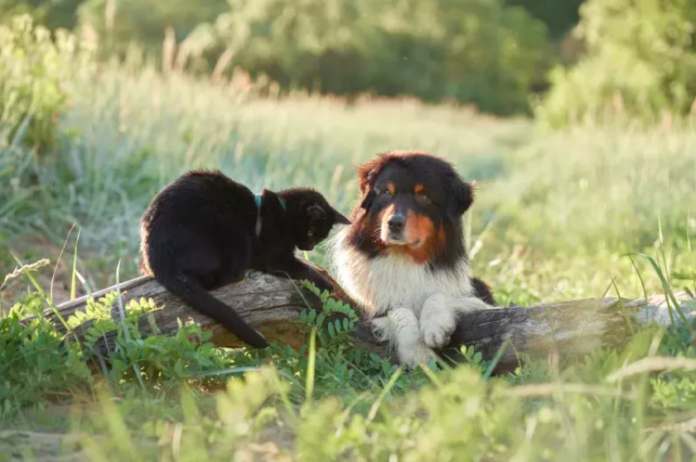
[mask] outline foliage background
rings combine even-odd
[[[696,183],[696,135],[692,121],[694,8],[688,1],[584,1],[498,1],[488,0],[349,2],[284,1],[232,2],[31,1],[1,0],[0,11],[0,273],[6,275],[0,283],[0,460],[223,460],[259,457],[282,460],[693,460],[696,399],[693,326],[670,329],[640,327],[629,344],[575,359],[526,362],[514,374],[490,378],[490,364],[474,351],[464,350],[465,364],[454,370],[433,366],[409,372],[352,348],[342,329],[331,330],[307,313],[301,321],[316,330],[316,346],[294,351],[279,345],[263,352],[214,348],[195,324],[183,324],[177,336],[142,336],[133,321],[160,308],[145,300],[126,306],[124,319],[113,320],[108,309],[117,297],[111,294],[65,322],[73,326],[88,319],[95,321],[83,342],[57,332],[41,315],[54,305],[138,274],[138,220],[155,192],[191,167],[218,168],[255,190],[302,184],[317,187],[344,213],[358,198],[352,167],[383,150],[416,148],[433,151],[451,160],[466,179],[478,181],[476,204],[464,219],[473,272],[490,282],[500,305],[608,296],[639,298],[652,293],[683,292],[692,298],[678,308],[695,311],[696,265],[693,188]],[[98,336],[115,329],[119,346],[104,357],[91,349]],[[324,246],[304,256],[325,264]],[[611,378],[638,363],[643,368],[618,380]]]
[[[576,120],[596,119],[608,116],[655,121],[666,113],[682,116],[690,114],[696,93],[693,75],[696,58],[693,26],[696,7],[687,0],[649,1],[610,0],[535,1],[523,0],[382,0],[378,2],[339,0],[290,0],[171,2],[156,0],[4,0],[0,7],[0,21],[20,12],[30,12],[36,21],[53,30],[63,26],[99,42],[102,56],[124,56],[136,45],[145,59],[166,67],[176,65],[195,73],[229,74],[240,68],[254,79],[265,78],[277,83],[281,91],[299,90],[353,96],[364,93],[388,96],[411,95],[430,102],[450,100],[473,105],[486,112],[502,115],[534,112],[543,121],[557,127]],[[163,59],[164,48],[172,57]]]

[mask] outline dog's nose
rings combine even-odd
[[[400,233],[404,230],[405,224],[405,217],[400,214],[394,214],[389,218],[388,223],[389,231],[396,234]]]

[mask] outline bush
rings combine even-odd
[[[125,55],[132,41],[144,47],[151,57],[160,55],[165,35],[165,29],[171,26],[178,40],[184,39],[200,22],[211,21],[226,10],[226,0],[206,0],[191,2],[179,2],[158,0],[92,0],[87,0],[78,7],[79,23],[83,26],[89,25],[101,38],[101,52]]]
[[[5,23],[10,19],[18,15],[27,14],[31,15],[35,22],[45,26],[52,30],[59,28],[63,28],[70,29],[74,26],[76,17],[76,9],[83,0],[0,0],[0,23]]]
[[[230,0],[228,10],[211,24],[194,25],[214,13],[216,0],[208,0],[209,8],[192,13],[184,6],[160,8],[161,0],[127,0],[119,2],[110,31],[103,26],[106,0],[89,0],[80,9],[81,23],[91,25],[114,51],[124,54],[129,40],[140,42],[151,52],[160,49],[166,26],[172,25],[178,40],[186,38],[179,51],[188,47],[205,48],[210,61],[207,67],[211,70],[222,53],[231,58],[229,68],[240,67],[255,77],[267,76],[286,90],[300,89],[314,92],[350,95],[368,92],[386,96],[411,95],[428,101],[453,100],[473,104],[487,112],[506,114],[528,111],[528,94],[544,84],[550,64],[550,49],[545,26],[520,7],[504,7],[504,0],[386,0],[378,2],[363,0],[259,0],[252,1]]]
[[[586,55],[571,69],[556,68],[551,75],[552,89],[536,111],[541,120],[553,126],[562,126],[578,120],[612,117],[621,115],[652,122],[665,112],[684,116],[691,111],[696,97],[696,34],[696,6],[687,0],[646,0],[639,2],[628,0],[590,0],[582,7],[579,31],[586,43]]]
[[[579,8],[584,0],[566,0],[562,1],[554,0],[506,0],[506,4],[510,6],[520,6],[526,9],[533,16],[544,22],[548,28],[551,38],[555,40],[559,40],[575,26],[579,19]]]
[[[27,121],[25,139],[32,147],[41,148],[50,145],[53,140],[58,114],[66,107],[66,84],[70,79],[72,59],[76,51],[76,43],[74,37],[64,31],[56,31],[54,41],[46,28],[34,25],[30,16],[17,16],[7,25],[0,25],[0,135],[12,139]]]
[[[298,4],[291,0],[261,0],[254,2],[232,1],[230,14],[218,21],[218,28],[234,55],[233,63],[255,74],[266,74],[286,88],[298,87],[320,92],[343,94],[370,92],[386,96],[411,95],[430,101],[451,99],[474,104],[485,111],[502,114],[525,111],[529,92],[543,80],[549,64],[546,30],[542,23],[533,19],[521,8],[504,8],[500,0],[451,1],[393,0],[379,2],[335,0],[309,0]]]

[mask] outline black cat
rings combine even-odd
[[[246,187],[230,179],[218,171],[190,171],[167,186],[155,197],[141,221],[142,272],[153,275],[158,282],[193,308],[223,325],[243,341],[256,348],[264,348],[268,346],[263,337],[242,320],[234,310],[208,293],[212,289],[241,280],[249,268],[296,279],[307,279],[323,290],[331,290],[331,285],[326,277],[293,256],[295,249],[309,250],[326,238],[334,224],[350,224],[349,220],[330,206],[321,193],[305,188],[295,188],[276,192],[265,190],[259,195],[255,195]]]

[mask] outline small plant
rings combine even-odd
[[[178,388],[185,381],[211,384],[217,380],[212,372],[224,369],[234,362],[234,356],[224,349],[218,349],[207,341],[211,334],[202,331],[200,326],[192,323],[180,324],[176,336],[142,335],[143,319],[152,333],[159,333],[152,312],[159,309],[151,299],[133,300],[125,306],[126,317],[119,321],[111,318],[111,306],[118,301],[118,294],[114,292],[88,302],[85,310],[77,312],[64,320],[67,332],[60,331],[44,314],[46,300],[44,294],[37,291],[29,294],[11,308],[8,314],[0,317],[0,401],[6,404],[0,413],[9,415],[43,399],[62,396],[65,390],[88,390],[93,384],[93,372],[101,373],[112,393],[121,394],[134,389],[157,388],[162,392]],[[81,341],[73,334],[79,329],[85,329]]]
[[[466,363],[475,370],[482,373],[486,370],[486,366],[484,363],[481,353],[476,351],[473,346],[467,348],[466,346],[462,346],[460,350]]]
[[[0,411],[0,417],[11,415],[26,406],[33,406],[46,400],[56,400],[65,395],[65,390],[70,390],[74,393],[88,389],[92,382],[91,374],[79,345],[60,335],[52,324],[43,317],[44,299],[37,293],[33,291],[13,307],[7,315],[0,317],[0,403],[4,403]]]
[[[50,147],[54,140],[59,114],[67,107],[67,85],[70,81],[73,62],[77,49],[76,38],[65,31],[58,30],[52,38],[50,30],[34,24],[30,15],[22,15],[12,19],[8,25],[0,25],[0,136],[6,141],[11,140],[18,136],[23,137],[30,147],[40,149]]]
[[[317,329],[317,335],[322,345],[327,346],[333,342],[343,340],[349,333],[355,329],[355,324],[358,320],[358,316],[354,310],[348,305],[331,297],[327,291],[321,293],[317,287],[307,281],[303,281],[303,286],[319,297],[322,303],[322,312],[310,309],[301,311],[299,321]]]

